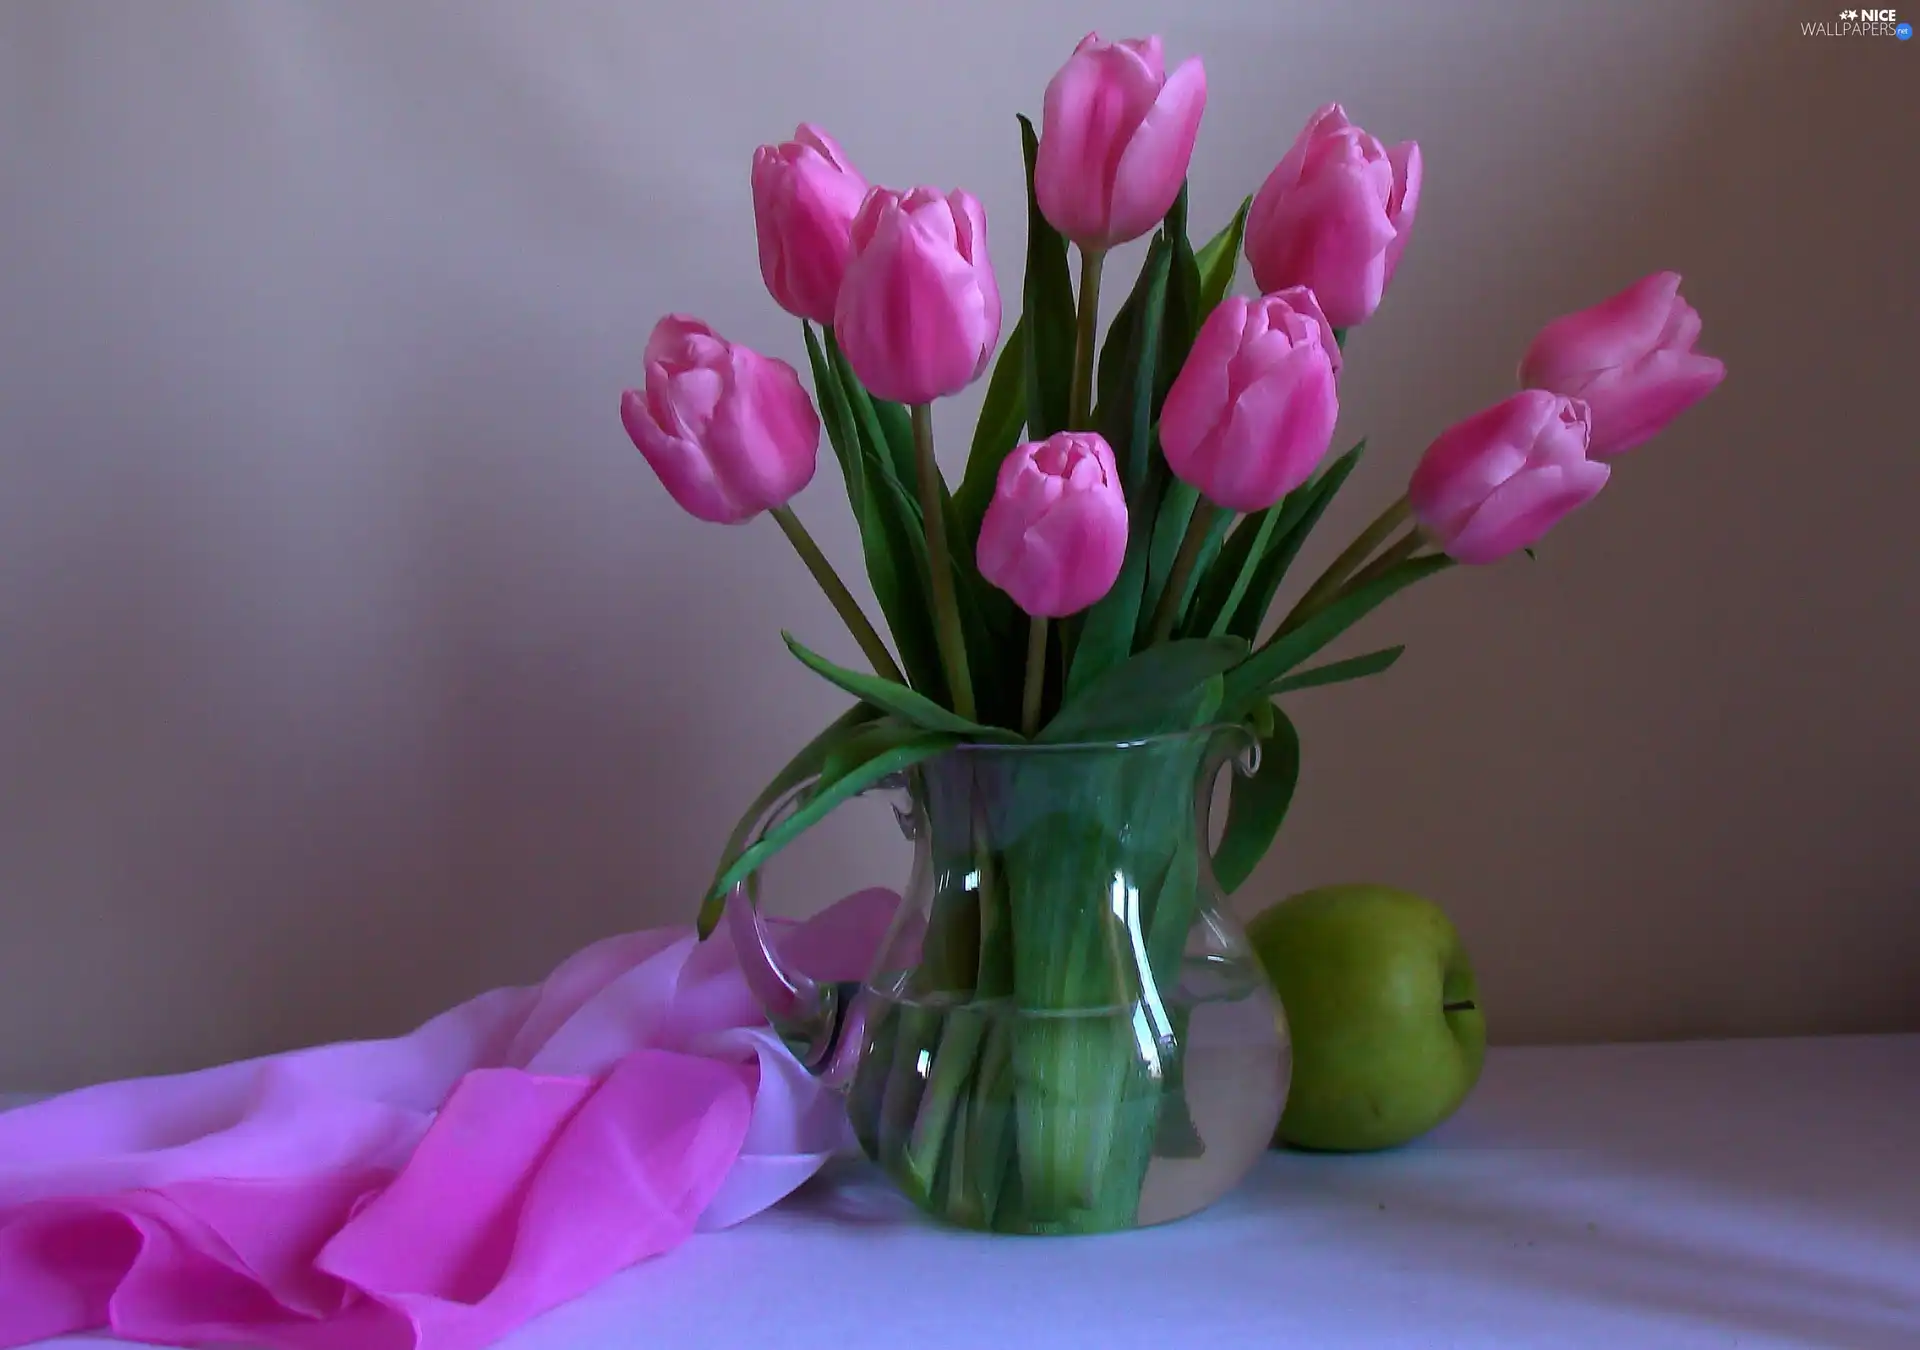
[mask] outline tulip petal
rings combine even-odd
[[[1203,491],[1215,504],[1246,513],[1263,510],[1309,479],[1329,446],[1338,412],[1331,378],[1318,347],[1296,347],[1237,394],[1226,427],[1209,443],[1201,464]]]
[[[687,364],[697,359],[699,345],[703,340],[716,341],[717,336],[711,327],[694,317],[677,313],[664,316],[655,326],[644,349],[642,360],[647,365],[664,362]]]
[[[1386,282],[1391,282],[1405,248],[1417,215],[1423,171],[1420,149],[1416,142],[1407,140],[1388,149],[1388,157],[1394,172],[1395,191],[1393,200],[1389,203],[1388,216],[1395,230],[1395,238],[1386,251]]]
[[[1048,84],[1043,100],[1042,131],[1034,169],[1034,194],[1043,216],[1063,235],[1076,240],[1103,240],[1107,233],[1107,200],[1113,167],[1117,162],[1127,110],[1119,90],[1110,82],[1098,49],[1084,48],[1067,61]]]
[[[1525,467],[1533,438],[1531,429],[1561,401],[1552,394],[1529,389],[1490,407],[1441,432],[1423,455],[1410,480],[1408,496],[1415,517],[1423,527],[1443,541],[1456,535],[1491,493]]]
[[[710,523],[729,524],[744,519],[746,514],[721,485],[698,445],[691,441],[664,433],[647,411],[645,395],[631,389],[622,395],[622,423],[636,446],[677,505],[696,518]]]
[[[881,397],[911,404],[958,392],[974,380],[990,359],[1001,319],[999,294],[987,262],[970,263],[958,250],[960,231],[948,200],[935,194],[930,202],[917,191],[904,199],[886,200],[876,190],[861,213],[870,237],[850,265],[836,306],[835,327],[848,358],[867,387]],[[968,211],[968,232],[974,229],[974,217]]]
[[[1266,256],[1275,248],[1281,209],[1288,195],[1299,184],[1306,164],[1309,147],[1323,126],[1329,127],[1350,125],[1340,104],[1330,103],[1318,108],[1257,191],[1250,209],[1245,238],[1246,256],[1258,279],[1265,272],[1278,272],[1273,262],[1255,262],[1256,252]],[[1281,290],[1288,283],[1277,282],[1271,285],[1260,283],[1263,291]]]
[[[1716,358],[1686,351],[1656,351],[1627,375],[1595,381],[1586,397],[1592,408],[1594,430],[1592,455],[1608,460],[1644,443],[1680,414],[1710,394],[1725,378],[1725,365]]]
[[[1282,301],[1296,315],[1316,326],[1322,348],[1326,354],[1333,372],[1337,375],[1342,367],[1343,355],[1331,324],[1312,290],[1306,287],[1296,287],[1283,290],[1267,298],[1271,301]]]
[[[861,177],[837,141],[823,129],[814,124],[802,123],[796,129],[794,142],[812,149],[826,159],[830,165],[841,173],[856,178]]]
[[[1115,243],[1139,237],[1167,214],[1186,179],[1206,101],[1207,89],[1203,64],[1197,57],[1184,62],[1168,79],[1123,150],[1113,173],[1107,243]]]
[[[1384,192],[1381,175],[1369,166],[1347,165],[1303,182],[1291,196],[1282,215],[1292,233],[1292,249],[1281,251],[1283,269],[1273,288],[1260,278],[1263,290],[1301,284],[1311,288],[1332,325],[1346,328],[1365,321],[1378,307],[1386,284],[1386,253],[1397,236],[1384,211],[1390,187]]]
[[[1605,464],[1582,462],[1517,474],[1491,492],[1483,504],[1477,507],[1447,546],[1448,555],[1468,565],[1485,565],[1537,544],[1560,520],[1595,497],[1605,484],[1610,472]]]
[[[1113,49],[1130,57],[1136,62],[1143,78],[1138,81],[1139,86],[1157,88],[1166,81],[1162,38],[1157,35],[1150,35],[1143,39],[1121,39],[1112,44]]]
[[[715,474],[737,502],[778,504],[790,500],[809,483],[817,466],[820,424],[796,372],[789,366],[743,349],[735,349],[733,369],[733,396],[720,402],[708,434],[708,452]],[[811,448],[812,453],[799,453],[802,446]]]
[[[1525,385],[1573,394],[1582,393],[1584,384],[1598,373],[1630,364],[1654,348],[1666,329],[1681,282],[1679,274],[1670,271],[1653,274],[1593,307],[1557,318],[1541,330],[1521,363],[1521,381]]]
[[[770,294],[787,311],[822,324],[831,322],[833,306],[851,251],[851,226],[867,191],[863,177],[845,165],[842,153],[825,133],[803,125],[796,141],[780,146],[763,146],[756,152],[751,180],[761,272]]]
[[[1658,348],[1691,351],[1699,337],[1702,325],[1698,312],[1676,293],[1666,326],[1658,341]]]
[[[1018,445],[1003,464],[980,528],[976,557],[981,576],[1010,596],[1030,616],[1059,617],[1086,609],[1110,589],[1119,571],[1128,539],[1126,509],[1110,447],[1096,433],[1064,431],[1044,442]]]
[[[1163,404],[1159,427],[1163,451],[1177,476],[1190,481],[1188,464],[1228,407],[1231,396],[1229,366],[1238,349],[1252,304],[1246,297],[1228,297],[1205,319],[1187,358],[1173,382]]]

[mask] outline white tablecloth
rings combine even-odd
[[[1108,1350],[1573,1347],[1643,1350],[1730,1347],[1920,1348],[1920,1036],[1495,1051],[1478,1092],[1456,1119],[1415,1147],[1379,1156],[1270,1155],[1237,1193],[1202,1216],[1145,1233],[1074,1239],[983,1238],[926,1224],[860,1164],[838,1168],[771,1213],[632,1269],[500,1343],[500,1350],[794,1347],[986,1350],[1085,1346]],[[81,1336],[62,1347],[114,1345]]]

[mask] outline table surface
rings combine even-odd
[[[1237,1192],[1203,1215],[1156,1230],[1101,1238],[988,1238],[932,1227],[861,1164],[838,1165],[774,1211],[635,1267],[500,1342],[498,1350],[625,1350],[629,1347],[910,1347],[914,1350],[1095,1346],[1103,1350],[1183,1350],[1187,1347],[1589,1347],[1814,1347],[1865,1350],[1920,1348],[1920,1035],[1494,1051],[1478,1091],[1456,1118],[1414,1147],[1376,1156],[1270,1154]],[[87,1335],[46,1344],[67,1350],[116,1344]]]

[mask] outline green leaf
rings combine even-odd
[[[1252,201],[1250,196],[1243,201],[1230,222],[1197,252],[1196,261],[1199,271],[1199,302],[1196,317],[1196,330],[1222,301],[1230,289],[1243,246],[1245,228]]]
[[[1406,649],[1403,644],[1328,663],[1284,677],[1268,688],[1267,695],[1273,696],[1301,689],[1329,685],[1363,678],[1382,673],[1393,666]]]
[[[1132,290],[1110,322],[1098,359],[1096,377],[1096,424],[1115,451],[1130,503],[1143,478],[1150,439],[1136,433],[1143,418],[1149,430],[1153,424],[1167,282],[1171,265],[1171,253],[1163,233],[1155,233]]]
[[[854,736],[837,743],[827,754],[820,775],[820,782],[807,794],[807,800],[827,785],[842,778],[879,755],[889,753],[899,746],[913,743],[932,733],[888,716],[866,726]]]
[[[1279,504],[1242,519],[1223,544],[1194,599],[1186,620],[1190,636],[1221,636],[1227,634],[1230,619],[1246,595],[1260,560],[1265,556],[1284,509],[1283,504]]]
[[[1281,513],[1267,551],[1255,569],[1246,592],[1228,624],[1227,632],[1254,641],[1291,565],[1331,501],[1354,470],[1366,446],[1364,439],[1331,463],[1316,479],[1290,494],[1277,507]]]
[[[950,697],[935,631],[930,582],[930,564],[922,520],[916,502],[892,475],[869,478],[868,510],[872,523],[863,529],[863,538],[869,531],[878,542],[878,564],[874,546],[867,553],[870,576],[912,685],[939,703]]]
[[[1019,441],[1025,421],[1025,319],[1014,326],[995,362],[976,427],[962,483],[954,495],[959,527],[955,538],[971,549],[977,542],[979,525],[991,500],[1002,463]]]
[[[1066,241],[1046,220],[1039,207],[1033,185],[1039,138],[1030,120],[1020,117],[1026,168],[1029,206],[1028,239],[1022,322],[1026,328],[1024,360],[1027,392],[1026,423],[1030,439],[1043,440],[1065,427],[1069,419],[1070,386],[1075,353],[1077,317]]]
[[[1236,778],[1232,783],[1227,823],[1212,863],[1215,876],[1222,889],[1231,894],[1248,878],[1269,849],[1287,813],[1297,785],[1300,762],[1300,745],[1297,731],[1285,713],[1274,708],[1272,730],[1262,736],[1260,765],[1252,777]]]
[[[1195,596],[1204,579],[1209,576],[1220,554],[1229,530],[1236,519],[1231,511],[1213,507],[1209,504],[1203,508],[1214,512],[1193,568],[1186,582],[1180,602],[1175,612],[1177,632],[1189,613]]]
[[[1146,482],[1154,426],[1156,378],[1171,256],[1162,239],[1156,235],[1128,306],[1136,306],[1123,326],[1126,360],[1124,367],[1116,366],[1108,386],[1101,391],[1102,428],[1121,470],[1123,493],[1130,507],[1138,501]],[[1115,335],[1110,331],[1107,350],[1111,350]]]
[[[696,928],[703,939],[710,933],[721,915],[727,888],[717,888],[717,882],[741,855],[761,819],[782,797],[821,772],[830,754],[840,745],[851,740],[884,714],[880,709],[862,701],[846,711],[793,756],[758,795],[739,820],[725,844],[715,875],[715,882],[701,908]]]
[[[949,535],[964,634],[981,717],[984,721],[1016,724],[1020,711],[1022,664],[1006,657],[1021,639],[1021,615],[1008,596],[979,577],[976,555],[980,525],[992,498],[1001,464],[1018,442],[1025,417],[1024,323],[1017,324],[998,356],[976,429],[963,481],[950,500]]]
[[[1195,729],[1210,725],[1217,717],[1223,705],[1225,694],[1225,681],[1223,675],[1217,674],[1208,678],[1199,688],[1199,696],[1187,723],[1188,728]]]
[[[1096,383],[1099,417],[1095,420],[1111,441],[1115,434],[1126,435],[1131,411],[1130,383],[1136,369],[1134,340],[1143,322],[1152,327],[1152,317],[1142,315],[1149,293],[1162,285],[1149,272],[1159,265],[1152,250],[1165,250],[1167,274],[1163,290],[1158,290],[1159,331],[1149,422],[1157,418],[1166,394],[1190,350],[1199,323],[1201,280],[1199,267],[1186,236],[1187,196],[1185,186],[1168,214],[1131,293],[1111,321],[1099,359]]]
[[[1024,663],[1009,659],[1009,653],[1023,651],[1026,617],[1008,596],[979,575],[975,542],[957,543],[961,536],[955,526],[956,511],[949,510],[949,525],[956,592],[981,723],[991,726],[1016,727],[1020,716]]]
[[[1233,717],[1265,691],[1397,591],[1453,565],[1451,558],[1439,555],[1405,561],[1341,596],[1291,630],[1285,630],[1254,652],[1245,663],[1229,672],[1226,706]]]
[[[947,695],[934,627],[924,530],[917,504],[906,493],[891,470],[890,457],[860,429],[847,390],[832,362],[823,355],[813,370],[822,396],[823,420],[851,439],[846,460],[858,469],[848,485],[869,579],[898,651],[903,669],[916,689],[939,701]],[[810,342],[810,357],[818,349]]]
[[[917,453],[912,428],[910,411],[904,404],[872,397],[871,402],[892,457],[895,472],[905,483],[917,482]]]
[[[858,432],[853,423],[851,410],[836,375],[824,354],[811,324],[803,321],[803,330],[816,393],[824,426],[841,468],[843,480],[856,521],[860,518],[862,500],[865,494],[865,468]]]
[[[1189,726],[1204,684],[1213,677],[1232,670],[1247,657],[1247,643],[1234,638],[1173,641],[1150,647],[1092,678],[1068,700],[1035,740],[1052,744],[1103,739],[1140,738]],[[1225,692],[1231,697],[1230,681]]]
[[[830,761],[831,772],[823,772],[814,791],[803,806],[764,834],[726,867],[709,889],[707,904],[714,906],[715,921],[726,894],[765,864],[768,860],[845,801],[890,776],[948,750],[958,743],[954,736],[886,724],[862,730],[855,738],[836,746],[822,759]]]
[[[1198,490],[1181,480],[1174,479],[1169,484],[1154,521],[1149,557],[1149,566],[1144,605],[1135,639],[1144,642],[1148,636],[1146,630],[1157,607],[1193,515],[1201,500]]]
[[[1149,251],[1133,289],[1109,322],[1096,361],[1095,384],[1095,425],[1113,446],[1123,469],[1128,457],[1120,451],[1118,441],[1128,438],[1133,406],[1131,393],[1140,312],[1149,283],[1149,272],[1157,266],[1155,253],[1162,250],[1162,239],[1157,233],[1149,245]]]
[[[1066,682],[1066,698],[1073,699],[1094,680],[1130,656],[1142,612],[1152,531],[1147,525],[1162,494],[1167,475],[1163,464],[1149,466],[1147,482],[1130,509],[1129,536],[1121,571],[1107,594],[1086,612],[1076,640]]]
[[[789,634],[782,632],[783,639],[794,656],[817,674],[869,704],[882,709],[912,726],[930,731],[943,732],[971,739],[1004,742],[1017,742],[1024,739],[1016,733],[1003,729],[984,726],[964,718],[910,689],[893,681],[841,667],[811,651]]]
[[[917,466],[909,417],[905,430],[904,450],[896,445],[881,416],[880,407],[861,383],[842,352],[833,333],[829,329],[826,342],[828,356],[849,402],[854,425],[859,432],[869,471],[889,478],[905,487],[917,519],[920,510],[913,490],[917,483]],[[887,405],[903,414],[905,410],[898,405]]]
[[[1184,184],[1162,226],[1169,241],[1171,256],[1158,387],[1156,394],[1156,411],[1185,361],[1198,330],[1201,280],[1200,270],[1188,237],[1188,187]]]
[[[1143,616],[1157,519],[1168,481],[1164,463],[1151,458],[1154,376],[1161,333],[1160,322],[1170,255],[1159,238],[1155,238],[1136,287],[1141,322],[1130,325],[1129,373],[1115,376],[1101,404],[1107,437],[1118,459],[1129,516],[1129,536],[1121,571],[1112,589],[1086,613],[1075,640],[1066,686],[1070,697],[1131,653]]]

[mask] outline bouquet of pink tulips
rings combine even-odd
[[[1321,650],[1390,596],[1456,564],[1485,565],[1527,549],[1604,487],[1611,463],[1718,385],[1722,364],[1693,350],[1700,322],[1667,272],[1544,328],[1520,364],[1520,391],[1440,433],[1417,463],[1406,490],[1270,623],[1293,560],[1360,458],[1364,443],[1331,456],[1347,337],[1374,315],[1406,251],[1420,199],[1423,160],[1414,141],[1388,147],[1330,104],[1315,113],[1262,185],[1216,234],[1191,242],[1185,182],[1207,95],[1199,60],[1166,71],[1159,38],[1111,43],[1088,36],[1047,86],[1040,132],[1022,118],[1030,206],[1019,316],[1002,344],[1003,308],[981,203],[964,191],[869,187],[838,144],[813,126],[755,153],[751,176],[763,279],[776,302],[802,320],[814,398],[788,364],[730,343],[691,317],[662,319],[645,350],[645,386],[623,396],[624,426],[674,499],[697,518],[729,524],[771,513],[846,623],[870,670],[845,669],[786,637],[795,657],[857,701],[774,777],[725,848],[700,920],[710,930],[725,896],[840,801],[960,743],[1131,741],[1226,722],[1250,727],[1268,749],[1257,775],[1237,785],[1213,869],[1228,890],[1242,882],[1270,846],[1291,798],[1299,745],[1278,696],[1386,671],[1399,646],[1309,666]],[[841,470],[886,635],[867,616],[788,504],[813,476],[822,424]],[[995,940],[1039,945],[1016,953],[1023,1002],[1067,1006],[1088,954],[1046,948],[1045,929],[1015,924]],[[962,481],[950,486],[935,461],[933,405],[992,372]],[[1102,264],[1113,247],[1152,233],[1143,264],[1101,335]],[[1023,1124],[1020,1147],[1058,1147],[1060,1157],[1021,1158],[1032,1204],[1050,1161],[1086,1173],[1079,1138],[1047,1141]],[[1058,858],[1025,881],[1003,860],[1015,907],[1044,907]],[[995,965],[978,937],[952,977],[964,996]],[[1097,1086],[1101,1073],[1058,1046],[1054,1078]],[[793,809],[760,833],[761,816],[800,787]],[[1232,294],[1243,253],[1258,295]],[[1050,1067],[1027,1063],[1020,1082],[1047,1080]]]

